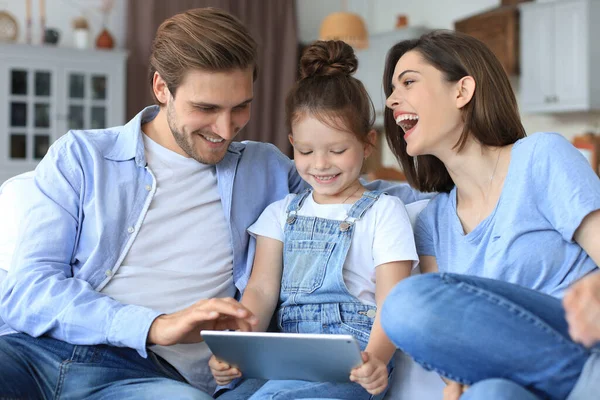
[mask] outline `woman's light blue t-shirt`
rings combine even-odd
[[[543,292],[556,297],[562,297],[566,288],[573,282],[596,268],[596,264],[573,239],[574,233],[588,214],[600,208],[600,181],[587,160],[573,145],[557,133],[536,133],[515,143],[512,149],[510,164],[499,201],[493,212],[472,231],[465,235],[456,211],[456,186],[451,192],[437,195],[420,215],[415,228],[416,247],[419,255],[435,256],[440,272],[449,272],[497,279],[517,284]]]

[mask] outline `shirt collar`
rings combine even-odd
[[[111,150],[106,154],[105,158],[116,161],[123,161],[130,160],[135,158],[136,163],[143,168],[146,164],[141,126],[146,123],[153,120],[159,112],[159,106],[153,105],[145,108],[125,125],[121,127]]]

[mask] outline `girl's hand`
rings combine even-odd
[[[228,384],[235,379],[241,377],[241,372],[237,368],[233,367],[228,364],[224,362],[219,360],[213,355],[210,359],[208,364],[211,370],[211,372],[215,380],[218,385],[223,386]]]
[[[365,351],[366,352],[362,352],[363,364],[360,366],[353,369],[350,375],[350,380],[359,384],[372,395],[376,395],[382,393],[386,388],[388,384],[388,372],[386,364],[374,356]]]
[[[458,400],[462,395],[468,388],[468,386],[463,385],[457,382],[444,379],[448,385],[444,389],[444,395],[443,400]]]

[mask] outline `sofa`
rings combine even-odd
[[[8,270],[19,232],[19,221],[27,210],[28,198],[28,193],[33,183],[34,172],[31,171],[9,179],[0,188],[0,286]],[[388,400],[441,400],[444,383],[437,374],[425,370],[403,353],[398,351],[395,356],[395,366],[391,385],[385,397]],[[413,227],[419,213],[427,204],[428,200],[421,200],[406,206]],[[413,273],[419,273],[418,269]],[[0,321],[0,325],[4,322]]]

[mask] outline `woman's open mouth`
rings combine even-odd
[[[403,113],[397,116],[395,121],[398,126],[400,126],[405,133],[405,138],[411,133],[417,124],[419,119],[418,115],[414,114]]]

